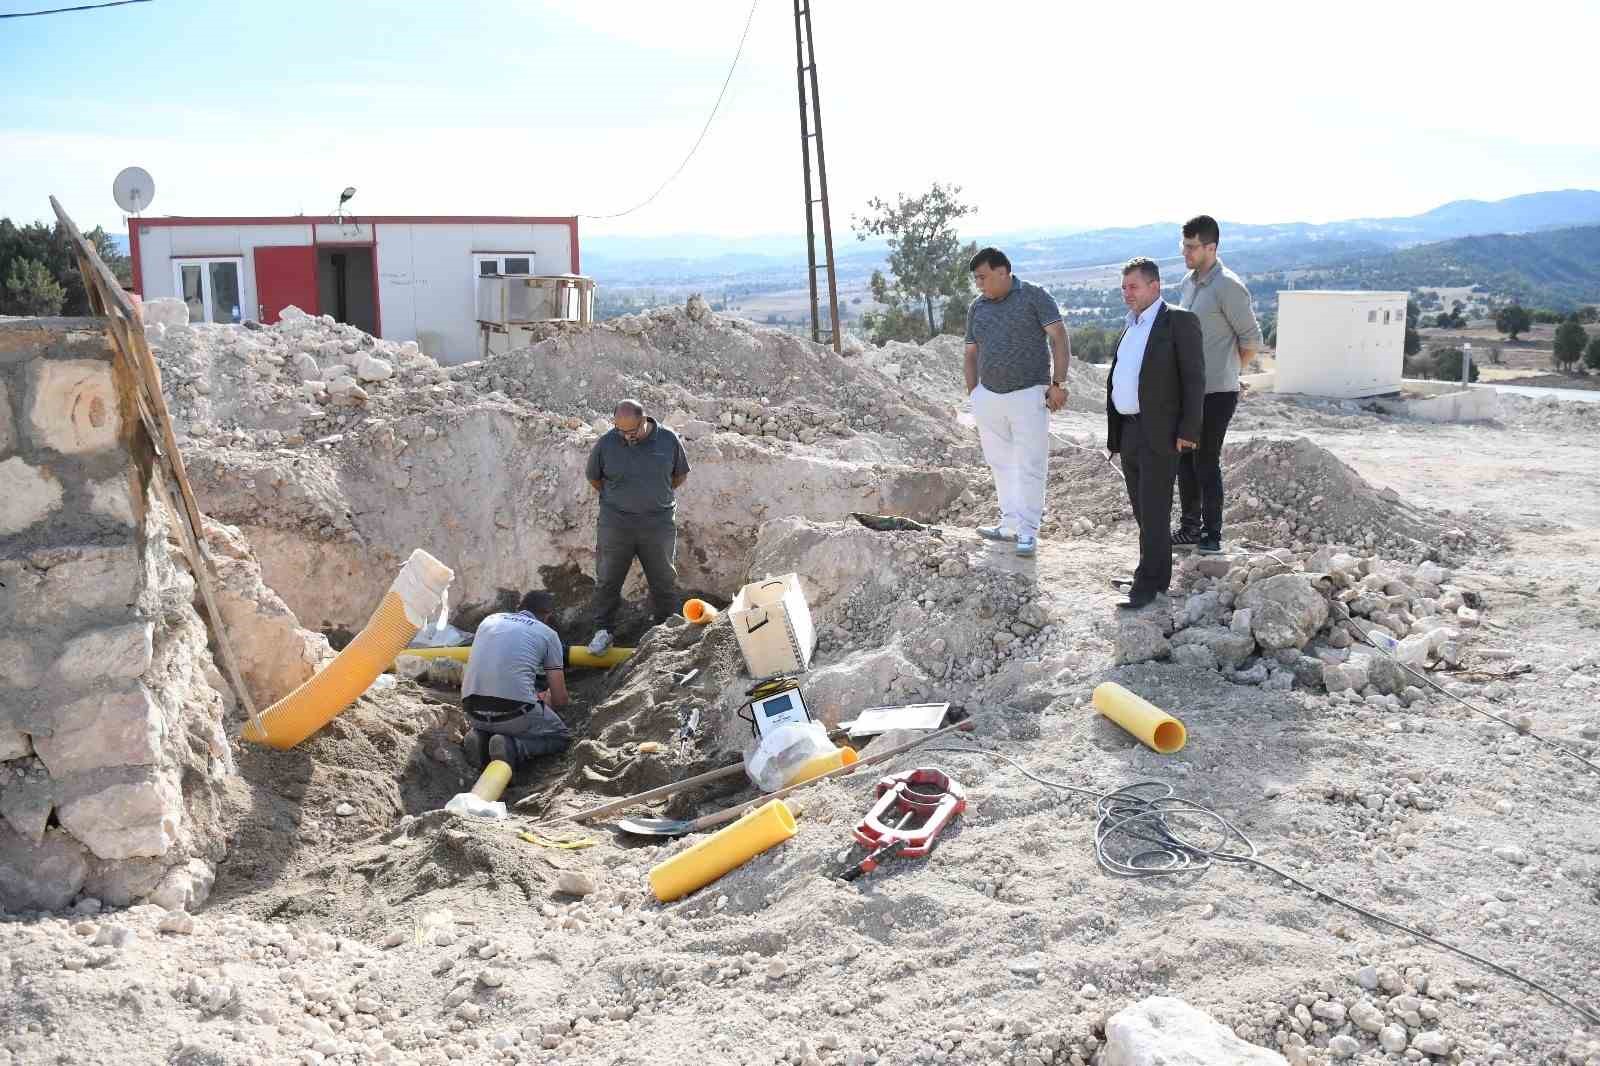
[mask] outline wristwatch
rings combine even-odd
[[[1064,388],[1065,384],[1065,380],[1051,380],[1051,387]]]

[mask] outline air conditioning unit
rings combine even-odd
[[[495,275],[478,278],[477,321],[503,325],[510,323],[544,321],[558,318],[557,289],[549,283],[540,284],[541,279]]]

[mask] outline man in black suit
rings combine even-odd
[[[1108,451],[1120,455],[1130,500],[1140,531],[1140,559],[1123,609],[1143,608],[1170,587],[1172,572],[1170,516],[1179,453],[1194,449],[1201,433],[1205,391],[1205,372],[1202,332],[1197,315],[1162,302],[1159,268],[1153,260],[1141,257],[1129,260],[1123,267],[1122,293],[1129,311],[1107,382]]]

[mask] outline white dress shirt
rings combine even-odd
[[[1164,302],[1158,299],[1140,314],[1129,311],[1126,317],[1126,327],[1118,348],[1116,364],[1112,379],[1112,402],[1117,412],[1124,415],[1140,414],[1138,391],[1139,377],[1151,328]]]

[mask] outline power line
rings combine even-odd
[[[0,13],[0,19],[9,19],[40,16],[124,6],[130,4],[151,2],[151,0],[110,0],[108,2],[27,12],[11,13]]]
[[[712,109],[698,137],[681,164],[650,196],[640,203],[623,211],[612,214],[600,215],[581,214],[577,217],[595,220],[605,220],[623,217],[649,205],[684,171],[702,144],[720,108],[743,51],[753,21],[753,17],[760,0],[753,0],[734,56]],[[123,2],[135,2],[135,0],[123,0]]]

